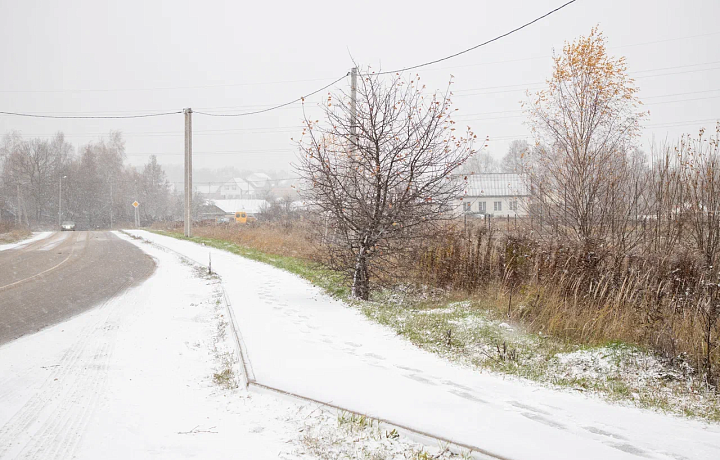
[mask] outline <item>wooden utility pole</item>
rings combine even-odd
[[[18,226],[22,224],[22,211],[21,202],[20,187],[18,183],[17,186],[17,200],[18,204],[17,209],[17,224]]]
[[[63,176],[60,176],[59,183],[59,200],[58,221],[58,228],[62,230],[62,218],[61,220],[62,212],[62,180]]]
[[[111,180],[110,185],[110,199],[111,203],[110,208],[110,228],[112,231],[113,225],[113,209],[114,205],[113,192],[113,183]]]
[[[351,99],[350,104],[351,118],[350,122],[351,132],[351,149],[354,153],[356,151],[358,143],[357,124],[357,67],[353,67],[351,70]]]
[[[192,108],[188,108],[183,110],[185,117],[185,203],[184,226],[184,234],[187,238],[192,236],[192,151]]]

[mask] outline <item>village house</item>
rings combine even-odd
[[[523,174],[507,173],[487,173],[462,176],[461,180],[465,182],[462,194],[457,201],[459,212],[465,215],[475,215],[480,216],[489,215],[495,217],[522,217],[527,215],[530,195],[528,185]]]

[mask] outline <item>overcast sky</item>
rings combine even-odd
[[[275,2],[171,0],[74,1],[0,0],[0,63],[0,111],[57,114],[122,114],[180,110],[185,107],[213,112],[245,111],[282,103],[312,91],[344,75],[352,66],[351,55],[360,65],[389,70],[443,57],[499,35],[559,6],[565,0],[485,1],[297,1]],[[646,119],[643,141],[646,148],[651,138],[675,138],[684,132],[696,133],[701,126],[712,127],[720,115],[720,33],[717,27],[720,8],[719,0],[579,0],[559,12],[511,36],[457,58],[417,70],[429,88],[444,88],[451,74],[455,77],[457,120],[470,125],[479,136],[490,136],[490,153],[501,158],[511,140],[529,134],[519,107],[526,89],[539,89],[552,70],[550,56],[566,42],[586,33],[597,23],[606,36],[611,54],[627,56],[628,68],[641,90],[640,95],[651,115]],[[194,163],[196,167],[235,166],[242,169],[289,170],[295,154],[290,139],[301,132],[302,111],[298,104],[266,114],[236,118],[194,116]],[[125,134],[129,162],[140,165],[154,152],[163,164],[183,162],[183,117],[174,116],[133,120],[49,120],[0,116],[0,133],[18,129],[26,136],[48,136],[59,130],[65,132],[71,142],[78,146],[114,129]],[[312,108],[327,95],[326,91],[306,102]],[[335,87],[349,86],[346,78]]]

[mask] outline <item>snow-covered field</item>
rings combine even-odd
[[[424,447],[404,439],[372,434],[371,427],[339,424],[334,415],[318,410],[317,405],[298,403],[266,394],[248,393],[234,384],[240,368],[232,357],[224,305],[220,300],[219,279],[207,276],[172,253],[121,236],[149,253],[157,261],[157,270],[146,282],[83,314],[32,335],[28,335],[0,347],[0,459],[141,459],[145,458],[260,459],[328,458],[325,454],[349,448],[381,453],[383,458],[406,458],[405,454],[422,451]]]
[[[26,239],[22,240],[12,243],[0,245],[0,251],[17,248],[23,247],[28,245],[36,241],[47,238],[55,232],[35,232],[32,236]]]
[[[634,408],[610,405],[598,400],[541,387],[452,365],[399,339],[389,330],[369,321],[354,309],[326,296],[316,287],[287,272],[222,251],[142,231],[132,231],[136,235],[168,247],[202,263],[212,254],[212,266],[221,277],[247,347],[252,375],[258,382],[337,405],[467,445],[475,446],[493,454],[514,459],[603,459],[628,458],[703,459],[720,458],[720,427]]]

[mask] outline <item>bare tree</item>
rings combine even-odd
[[[20,191],[23,201],[24,212],[35,222],[48,218],[49,213],[54,213],[56,209],[58,184],[61,171],[68,161],[72,146],[66,142],[62,133],[58,133],[50,141],[39,139],[24,140],[16,135],[7,137],[5,144],[6,158],[3,165],[4,183],[11,193],[15,189]]]
[[[461,169],[464,174],[472,175],[474,174],[497,173],[502,172],[502,168],[495,158],[487,151],[478,151],[465,161]]]
[[[713,368],[713,357],[720,348],[717,343],[720,336],[717,325],[720,321],[720,259],[720,122],[717,122],[714,135],[707,137],[704,128],[700,130],[698,137],[694,138],[688,135],[682,137],[673,152],[679,163],[680,200],[676,201],[675,211],[678,227],[684,223],[691,238],[693,249],[702,262],[703,270],[699,280],[696,295],[696,308],[702,323],[703,337],[704,367],[706,378],[716,386],[720,379]],[[712,382],[715,377],[719,379]]]
[[[140,209],[143,222],[149,222],[167,218],[170,212],[169,207],[169,185],[162,167],[158,164],[156,155],[152,155],[139,177],[139,184],[138,199],[144,204]]]
[[[397,75],[388,80],[374,74],[367,74],[359,78],[356,114],[352,110],[347,95],[329,96],[325,111],[325,125],[305,119],[306,129],[299,143],[301,156],[298,170],[305,183],[300,193],[323,223],[333,230],[326,240],[332,262],[352,275],[352,296],[365,300],[369,298],[371,274],[374,262],[381,259],[390,264],[392,254],[406,241],[431,225],[449,216],[462,185],[451,177],[472,154],[472,143],[475,136],[469,127],[459,134],[451,117],[450,90],[426,97],[418,76],[408,81]]]
[[[708,138],[704,137],[704,128],[700,132],[698,138],[694,139],[684,135],[676,149],[677,155],[681,162],[681,176],[684,187],[684,194],[683,211],[687,216],[698,253],[701,254],[707,267],[717,267],[720,251],[720,121],[717,125],[715,135]]]
[[[510,144],[508,151],[501,161],[500,168],[504,173],[522,173],[526,171],[530,161],[531,148],[527,141],[523,140],[513,140]]]

